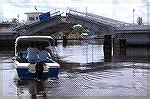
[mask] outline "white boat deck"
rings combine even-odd
[[[18,69],[19,68],[29,68],[27,67],[31,64],[29,63],[19,63],[17,60],[15,63]],[[60,68],[60,65],[57,63],[45,63],[47,68]]]

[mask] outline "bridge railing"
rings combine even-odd
[[[112,19],[97,15],[90,13],[88,13],[77,11],[73,9],[69,9],[69,12],[68,13],[75,15],[76,15],[89,18],[97,22],[100,22],[105,24],[110,25],[117,27],[125,25],[130,25],[127,23],[123,22]]]
[[[59,11],[54,11],[56,12],[52,12],[51,15],[52,16],[60,15],[62,13]]]

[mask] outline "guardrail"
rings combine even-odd
[[[51,13],[51,17],[52,16],[60,15],[60,11],[56,11],[56,12]]]
[[[107,25],[111,25],[117,27],[128,25],[129,25],[131,24],[119,21],[109,18],[108,18],[101,16],[90,13],[85,12],[87,13],[78,11],[71,9],[70,8],[68,13],[71,14],[80,16],[84,17],[89,18],[95,21],[100,22]]]

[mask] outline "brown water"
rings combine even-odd
[[[59,59],[61,66],[61,70],[58,76],[58,79],[54,79],[50,78],[45,81],[39,82],[32,80],[19,80],[14,66],[11,59],[15,53],[12,51],[1,51],[0,62],[0,73],[2,74],[1,81],[2,86],[1,90],[3,96],[27,96],[30,98],[42,98],[40,97],[46,98],[49,96],[131,96],[140,96],[144,97],[149,98],[150,89],[149,88],[150,64],[148,60],[149,58],[149,50],[146,48],[127,48],[125,55],[114,55],[112,52],[112,62],[104,62],[104,53],[102,45],[92,45],[71,45],[64,48],[60,44],[56,49],[57,53],[60,59]]]

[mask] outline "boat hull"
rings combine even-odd
[[[32,79],[37,78],[37,77],[36,73],[29,72],[27,68],[16,68],[18,75],[18,77],[22,79],[22,78],[25,79]],[[47,72],[43,72],[42,77],[42,79],[47,79],[51,77],[58,77],[59,71],[60,68],[49,68]]]

